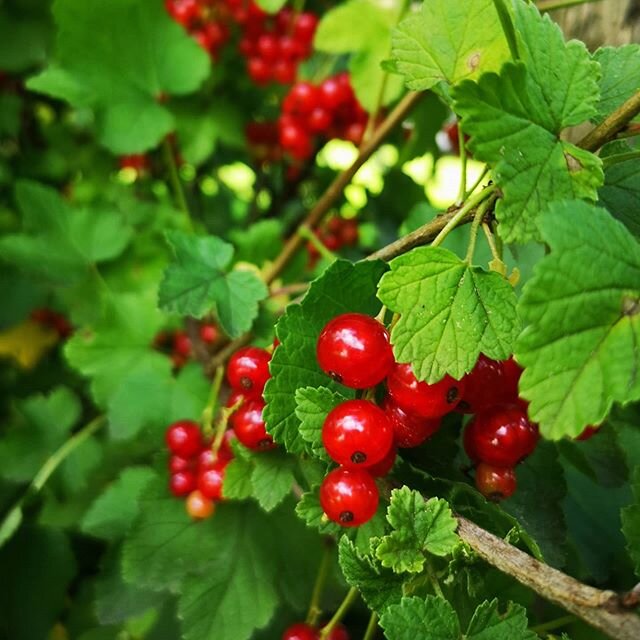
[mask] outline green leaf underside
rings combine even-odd
[[[157,101],[162,94],[182,95],[197,90],[209,73],[208,56],[167,13],[163,4],[150,0],[113,0],[95,5],[79,0],[60,0],[54,4],[54,17],[59,29],[56,50],[57,61],[27,83],[29,88],[67,101],[75,107],[92,107],[96,112],[101,143],[115,153],[122,154],[143,152],[157,145],[174,127],[173,115]]]
[[[640,247],[624,226],[605,211],[582,202],[555,203],[541,218],[542,235],[552,250],[538,266],[534,276],[526,285],[518,306],[525,326],[516,346],[516,358],[526,368],[520,383],[520,394],[530,402],[529,415],[540,425],[541,433],[548,438],[575,437],[588,425],[601,424],[614,402],[624,403],[640,398],[640,283]]]
[[[492,0],[474,0],[470,2],[450,2],[446,0],[433,0],[423,3],[421,13],[407,17],[395,31],[392,38],[392,56],[396,60],[398,70],[405,75],[406,84],[413,90],[423,90],[431,88],[442,81],[453,85],[464,79],[473,79],[488,71],[497,71],[509,56],[508,47]],[[482,24],[482,29],[471,28],[475,24]]]
[[[600,97],[597,107],[597,115],[596,120],[602,120],[614,111],[626,100],[640,89],[640,44],[628,44],[618,47],[603,47],[594,52],[593,59],[600,64],[602,72],[600,83]]]
[[[605,170],[605,183],[599,190],[600,203],[613,215],[625,224],[636,237],[640,237],[640,163],[636,158],[609,166]]]
[[[320,278],[313,282],[302,303],[289,306],[285,314],[278,323],[276,331],[281,343],[274,352],[270,366],[272,376],[265,388],[264,396],[267,404],[264,413],[267,429],[276,442],[284,444],[290,453],[312,453],[311,445],[300,434],[300,421],[296,415],[295,390],[306,387],[323,387],[352,398],[354,392],[334,382],[320,370],[316,360],[316,344],[319,333],[330,319],[342,313],[357,312],[375,316],[380,306],[375,297],[376,285],[387,266],[379,262],[363,262],[355,264],[340,260],[329,267]]]
[[[159,290],[159,305],[164,310],[200,318],[215,308],[221,327],[232,337],[236,337],[249,330],[258,313],[258,302],[266,297],[268,292],[265,284],[252,272],[235,270],[227,271],[233,255],[233,247],[215,236],[197,237],[182,232],[169,232],[166,236],[174,251],[175,261],[167,268]]]
[[[438,381],[448,374],[458,379],[473,368],[480,352],[498,360],[509,358],[519,329],[515,294],[509,283],[496,272],[487,272],[478,267],[470,266],[450,251],[439,247],[425,247],[416,249],[391,261],[391,271],[384,275],[379,283],[378,298],[391,310],[402,315],[392,330],[391,338],[397,362],[410,362],[417,377],[430,383]]]
[[[387,520],[395,530],[383,538],[376,547],[376,555],[382,566],[390,568],[397,573],[408,572],[417,573],[423,570],[427,552],[441,557],[447,555],[459,544],[459,539],[455,532],[457,528],[457,523],[446,501],[441,499],[432,498],[425,500],[419,492],[405,488],[392,490],[390,505],[387,512]]]

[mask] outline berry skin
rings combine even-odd
[[[169,459],[168,466],[170,473],[173,474],[189,470],[192,465],[192,461],[188,459],[179,456],[173,455]]]
[[[174,496],[179,497],[186,495],[196,489],[197,483],[197,476],[191,471],[186,471],[175,473],[170,476],[169,487],[171,492]]]
[[[212,468],[201,471],[198,477],[198,488],[205,497],[215,501],[218,501],[222,499],[223,484],[225,471],[228,461],[219,461]]]
[[[304,623],[295,623],[286,629],[282,636],[282,640],[317,640],[318,636],[317,631],[311,626]]]
[[[387,379],[388,392],[396,404],[400,406],[405,412],[425,418],[440,418],[455,408],[464,392],[464,380],[458,381],[447,375],[439,382],[433,384],[417,381],[410,364],[396,364],[392,369]]]
[[[374,403],[364,400],[349,400],[337,406],[327,415],[322,428],[322,438],[325,448],[332,459],[347,468],[365,468],[381,462],[388,455],[393,443],[393,428],[386,414]]]
[[[464,440],[467,453],[471,459],[475,459],[493,466],[506,467],[512,467],[533,452],[539,437],[537,426],[529,421],[526,413],[516,406],[505,406],[495,408],[485,413],[476,415],[466,428],[469,433],[465,433]]]
[[[600,426],[587,426],[574,440],[581,441],[585,441],[589,439],[595,435],[600,430]]]
[[[346,629],[342,624],[338,623],[332,630],[329,634],[327,640],[350,640],[350,637]]]
[[[211,516],[215,510],[214,502],[206,497],[198,490],[193,490],[188,496],[186,500],[186,509],[188,514],[194,519],[205,519]]]
[[[191,458],[197,455],[202,448],[202,437],[198,424],[189,420],[182,420],[174,423],[169,426],[165,435],[166,444],[172,453],[183,458]]]
[[[268,63],[263,59],[259,57],[252,57],[248,59],[247,68],[249,75],[255,84],[260,85],[264,85],[268,83],[271,78],[271,69]]]
[[[174,353],[185,358],[189,357],[191,353],[192,347],[191,341],[187,334],[183,331],[176,331],[174,337],[173,345],[173,349]]]
[[[227,369],[227,379],[233,390],[242,392],[246,396],[252,398],[259,398],[262,394],[265,385],[270,376],[269,369],[270,354],[266,350],[255,347],[246,347],[240,349],[233,354],[229,361]]]
[[[518,398],[518,387],[520,378],[523,372],[523,370],[515,361],[512,357],[502,362],[505,376],[505,394],[510,402]]]
[[[266,450],[275,447],[271,436],[267,433],[262,415],[265,404],[262,400],[254,400],[244,404],[241,408],[232,414],[230,421],[236,436],[239,442],[248,448],[254,450]]]
[[[200,328],[199,332],[201,340],[207,344],[211,344],[215,342],[218,338],[219,334],[218,330],[216,326],[212,324],[203,324]]]
[[[440,427],[442,421],[438,418],[424,418],[406,412],[398,405],[394,401],[390,396],[386,396],[383,401],[382,408],[389,418],[393,428],[395,445],[400,448],[411,448],[419,446],[435,433]]]
[[[512,393],[512,381],[507,379],[504,363],[489,358],[481,353],[474,369],[464,377],[465,385],[464,394],[456,410],[466,413],[479,413],[498,405],[515,401],[518,396]]]
[[[320,488],[320,502],[324,512],[329,519],[345,527],[353,527],[362,525],[371,519],[376,512],[379,500],[379,493],[373,477],[366,470],[356,469],[337,468],[329,473],[325,478]]]
[[[348,387],[356,389],[362,389],[375,386],[387,376],[393,365],[393,355],[387,330],[381,323],[367,315],[356,313],[346,313],[332,319],[323,329],[318,339],[316,353],[320,368],[334,379]]]
[[[513,468],[509,467],[496,467],[485,463],[481,463],[476,467],[475,483],[478,490],[488,499],[494,501],[499,501],[510,497],[515,492],[517,485],[516,476]]]
[[[392,446],[386,456],[379,462],[371,466],[366,468],[367,472],[374,477],[384,477],[390,472],[394,465],[397,457],[397,451],[395,446]]]

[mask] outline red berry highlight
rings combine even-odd
[[[168,427],[165,436],[166,444],[172,453],[183,458],[191,458],[197,455],[200,451],[202,447],[202,437],[198,423],[188,420],[183,420],[174,423]]]

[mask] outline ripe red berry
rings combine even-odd
[[[476,467],[475,483],[478,490],[488,499],[493,501],[497,501],[505,499],[511,496],[515,492],[517,484],[515,472],[513,468],[509,467],[496,467],[485,463],[481,463]]]
[[[188,496],[186,500],[186,509],[188,514],[195,519],[205,519],[209,517],[213,514],[215,507],[213,501],[204,496],[199,490],[193,490]]]
[[[270,63],[275,62],[280,54],[280,48],[278,39],[273,34],[264,33],[257,39],[257,49],[258,53],[266,62]]]
[[[183,331],[179,330],[174,333],[173,347],[174,353],[178,355],[186,358],[190,356],[192,348],[191,340],[188,335]]]
[[[349,387],[357,389],[369,388],[378,384],[387,376],[393,365],[393,355],[387,330],[381,323],[367,315],[356,313],[346,313],[332,319],[323,329],[318,339],[316,353],[320,368],[337,381]]]
[[[192,466],[192,460],[180,457],[181,456],[172,455],[169,459],[168,466],[170,473],[173,474],[184,471],[189,470]]]
[[[249,449],[258,450],[264,450],[274,448],[273,438],[267,433],[262,415],[265,404],[262,400],[253,400],[246,403],[231,416],[230,421],[238,441]]]
[[[308,116],[308,120],[307,122],[310,130],[315,133],[324,133],[331,127],[331,115],[329,111],[322,107],[315,107]]]
[[[529,421],[526,413],[516,406],[506,406],[495,408],[484,413],[476,415],[467,426],[464,440],[467,453],[471,459],[476,459],[491,465],[505,467],[513,467],[520,461],[533,452],[539,438],[538,427]]]
[[[197,487],[197,476],[191,471],[188,470],[175,473],[170,476],[169,487],[172,494],[177,497],[187,495]]]
[[[373,403],[365,400],[349,400],[337,406],[327,415],[322,428],[322,440],[326,450],[333,460],[348,468],[365,467],[371,466],[383,460],[390,450],[393,443],[393,429],[387,415],[377,406]]]
[[[348,469],[339,467],[328,474],[323,481],[320,490],[320,502],[324,512],[329,519],[343,526],[351,527],[361,525],[370,520],[376,512],[379,500],[379,493],[373,477],[366,470],[356,469]]]
[[[339,622],[331,631],[328,636],[326,640],[350,640],[349,634],[344,626]]]
[[[226,429],[224,436],[218,452],[218,458],[221,460],[230,460],[234,458],[233,450],[231,444],[237,437],[233,429]]]
[[[297,17],[294,26],[294,36],[296,40],[310,43],[313,39],[318,22],[318,18],[313,14],[309,12],[302,12]]]
[[[210,468],[201,471],[198,477],[198,488],[204,496],[212,500],[217,501],[222,499],[223,486],[225,471],[228,461],[219,461]]]
[[[216,326],[212,324],[204,324],[200,326],[199,334],[202,341],[208,344],[212,344],[217,340],[219,336],[219,332]]]
[[[396,462],[397,452],[395,445],[390,448],[390,449],[386,456],[379,462],[372,466],[365,468],[367,472],[374,477],[385,477],[391,470]]]
[[[286,629],[282,636],[282,640],[318,640],[318,635],[317,630],[305,623],[295,623]]]
[[[589,439],[595,435],[600,430],[600,426],[587,426],[574,440],[581,441],[585,441]]]
[[[218,456],[214,456],[213,452],[209,443],[199,454],[197,460],[197,468],[199,472],[212,468],[216,464],[218,460]]]
[[[318,100],[318,91],[315,86],[308,82],[297,82],[290,90],[283,102],[283,110],[290,114],[299,115],[304,115],[308,114],[316,107]]]
[[[441,417],[456,407],[464,391],[464,380],[457,381],[447,374],[440,382],[430,384],[418,381],[413,373],[411,365],[407,364],[395,364],[388,376],[387,380],[388,392],[393,399],[405,412],[428,418],[437,418]]]
[[[266,350],[255,347],[246,347],[238,350],[231,356],[227,368],[227,379],[232,389],[243,392],[247,397],[256,398],[261,396],[265,385],[270,376],[269,369],[270,354]]]
[[[239,402],[238,409],[247,399],[247,398],[244,392],[237,390],[232,390],[225,404],[227,408],[233,407],[235,404]]]
[[[165,436],[166,444],[172,453],[183,458],[191,458],[197,455],[200,451],[202,447],[202,438],[200,429],[197,423],[189,420],[182,420],[171,424],[167,429]]]
[[[286,59],[280,59],[275,62],[273,69],[273,77],[276,82],[287,85],[292,83],[295,81],[297,68],[295,63]]]
[[[440,418],[423,418],[414,414],[406,413],[390,396],[386,396],[382,405],[384,411],[390,420],[394,433],[394,442],[397,447],[402,448],[411,448],[419,446],[423,443],[439,429],[441,424]]]
[[[511,397],[510,390],[507,386],[507,379],[503,362],[494,360],[481,353],[473,370],[464,377],[465,385],[464,395],[456,409],[465,413],[478,413],[500,404],[514,401],[516,397]]]
[[[165,6],[172,19],[182,25],[188,27],[193,23],[201,18],[202,10],[197,0],[165,0]]]
[[[247,68],[250,78],[258,85],[265,85],[271,78],[271,69],[269,64],[262,57],[249,57],[247,64]]]
[[[505,378],[505,394],[509,401],[513,401],[518,398],[518,387],[520,378],[522,374],[523,370],[515,361],[512,357],[502,362]]]

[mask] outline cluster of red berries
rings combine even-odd
[[[188,32],[211,57],[216,59],[221,48],[228,40],[230,36],[228,25],[229,8],[222,2],[215,0],[165,0],[165,7],[172,19],[183,26]]]
[[[193,355],[193,348],[192,341],[188,334],[182,329],[168,331],[162,331],[155,336],[153,346],[170,356],[175,369],[181,369]],[[198,330],[200,340],[206,345],[213,345],[219,338],[221,334],[215,324],[205,322],[201,324]]]
[[[357,145],[361,143],[368,119],[368,115],[356,98],[347,73],[342,73],[324,80],[318,87],[309,82],[298,82],[292,87],[283,101],[282,112],[278,122],[281,147],[296,160],[306,160],[313,154],[316,135],[325,139],[340,138],[350,141]]]
[[[65,315],[50,308],[39,308],[32,311],[30,315],[31,320],[42,326],[52,329],[58,334],[59,338],[64,339],[68,338],[73,332],[73,327]]]
[[[321,628],[320,630],[306,623],[295,623],[286,629],[282,636],[282,640],[319,640]],[[337,624],[331,631],[328,636],[328,640],[349,640],[350,637],[345,627],[341,624]]]
[[[337,215],[330,218],[325,225],[315,231],[315,234],[325,247],[331,251],[337,251],[345,246],[356,246],[359,236],[357,219],[353,218],[347,219]],[[309,255],[309,266],[313,267],[320,256],[319,250],[309,241],[307,248]]]
[[[251,1],[245,7],[242,0],[234,0],[232,10],[235,20],[240,24],[242,35],[239,44],[240,53],[247,59],[247,71],[253,82],[258,85],[264,85],[272,81],[281,84],[290,84],[295,81],[299,63],[310,56],[318,19],[315,14],[308,12],[295,12],[288,8],[284,8],[271,17]]]
[[[170,474],[169,489],[175,497],[186,497],[186,510],[193,519],[205,519],[214,513],[215,503],[223,499],[222,490],[226,465],[234,456],[230,443],[235,436],[232,430],[227,430],[218,450],[214,456],[211,442],[204,440],[198,423],[188,420],[182,420],[169,425],[165,435],[165,440],[171,454],[168,463]]]

